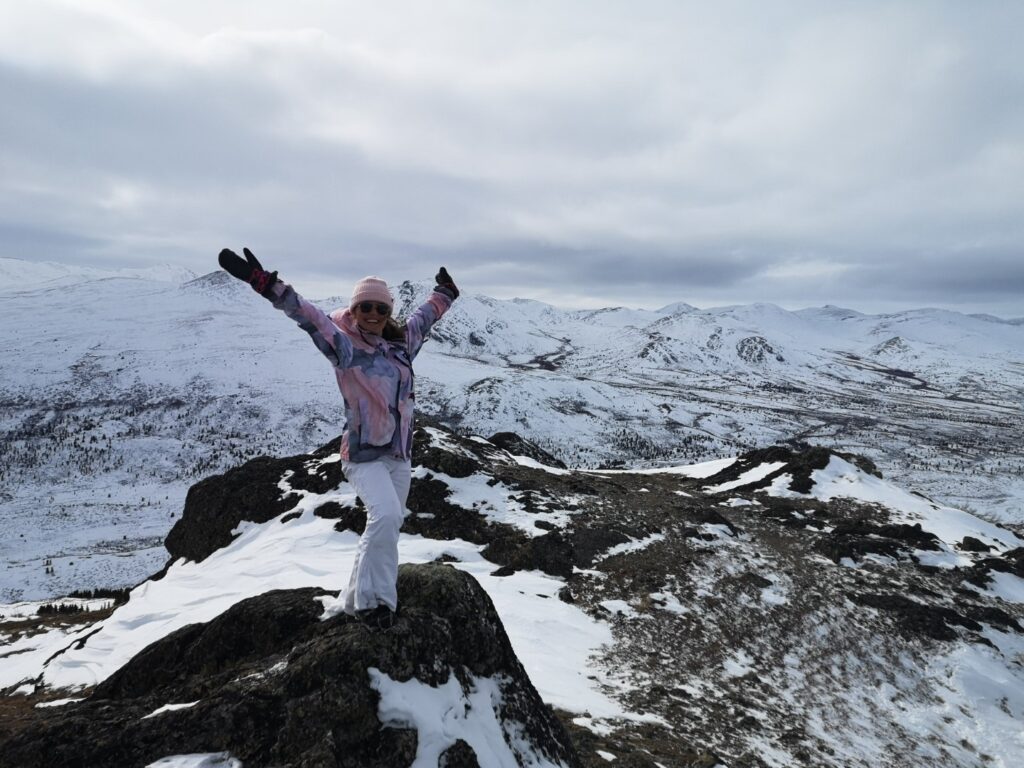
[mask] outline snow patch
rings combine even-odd
[[[720,506],[733,507],[763,506],[759,502],[738,497],[735,497],[719,504]]]
[[[735,480],[724,483],[719,485],[706,487],[705,490],[709,493],[717,493],[735,489],[747,485],[758,482],[779,469],[787,465],[785,462],[773,462],[761,464],[748,470]]]
[[[168,704],[155,710],[151,713],[143,717],[142,719],[149,719],[168,712],[176,711],[193,707],[197,705],[200,701],[196,701],[188,703]]]
[[[644,549],[657,542],[665,539],[664,534],[656,533],[639,540],[632,540],[615,546],[606,551],[602,558],[603,560],[613,556],[626,553],[639,551]]]
[[[1014,574],[995,571],[988,573],[992,581],[985,590],[967,582],[963,582],[965,586],[979,593],[998,598],[1010,603],[1024,604],[1024,580]]]
[[[627,618],[633,618],[638,616],[639,614],[631,604],[625,601],[616,599],[601,601],[600,605],[614,615],[620,614]]]
[[[769,605],[782,605],[787,604],[789,600],[786,589],[776,582],[770,586],[765,588],[761,592],[761,601]]]
[[[681,475],[688,478],[699,479],[710,477],[726,469],[736,462],[736,456],[692,465],[687,465],[645,469],[609,470],[580,470],[594,474],[625,474],[644,475],[667,474]]]
[[[35,708],[46,708],[62,706],[83,701],[85,701],[85,698],[66,698],[45,702],[41,702],[35,705]]]
[[[657,592],[650,594],[650,598],[654,601],[654,605],[659,609],[680,615],[689,614],[691,609],[681,603],[676,595],[668,592]]]
[[[557,475],[567,475],[572,473],[568,470],[544,464],[528,456],[514,455],[510,456],[518,465],[530,468],[542,470],[549,473]]]
[[[418,466],[413,471],[413,478],[423,478],[429,475],[444,482],[450,489],[448,502],[483,515],[488,521],[512,525],[533,538],[547,533],[535,525],[537,520],[546,521],[560,528],[565,527],[571,518],[571,513],[557,506],[532,513],[527,511],[524,505],[515,499],[516,492],[500,482],[496,483],[490,475],[476,474],[463,478],[456,478]]]
[[[245,768],[240,760],[231,757],[229,753],[207,753],[205,754],[194,754],[171,756],[160,759],[146,766],[146,768]]]
[[[743,650],[738,650],[723,662],[723,668],[725,677],[741,677],[755,670],[753,666],[754,660]]]
[[[560,765],[545,758],[525,739],[522,724],[500,720],[503,679],[499,676],[487,678],[472,676],[466,690],[453,673],[443,685],[433,687],[414,678],[400,683],[374,667],[369,672],[372,688],[380,693],[377,717],[385,727],[414,728],[418,733],[416,757],[410,768],[436,768],[442,753],[460,739],[472,747],[480,764],[500,768],[555,768]]]

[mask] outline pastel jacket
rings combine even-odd
[[[414,407],[414,379],[412,363],[422,346],[432,325],[450,308],[453,299],[439,288],[406,320],[404,341],[388,341],[379,336],[362,332],[349,309],[339,310],[329,316],[301,296],[290,285],[278,280],[268,296],[275,307],[283,312],[309,334],[317,347],[334,367],[338,385],[344,400],[346,421],[341,444],[341,458],[346,461],[364,462],[387,456],[403,459],[411,459]]]

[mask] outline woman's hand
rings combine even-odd
[[[446,291],[450,292],[452,300],[457,299],[460,293],[444,266],[441,266],[435,278],[438,288],[448,289]]]
[[[277,272],[267,272],[248,248],[243,248],[244,260],[231,250],[225,248],[220,252],[218,260],[221,267],[235,277],[250,284],[252,288],[265,297],[269,297],[271,289],[277,280]]]

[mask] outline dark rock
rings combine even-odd
[[[537,537],[529,538],[521,534],[512,534],[498,537],[480,552],[488,560],[520,570],[540,570],[551,575],[566,578],[572,574],[574,558],[572,544],[562,536],[560,532],[554,531]]]
[[[421,447],[417,446],[415,456],[416,464],[436,472],[454,478],[463,478],[468,477],[482,470],[482,466],[479,460],[463,454],[450,451],[431,445]]]
[[[334,529],[339,532],[349,530],[361,535],[365,529],[366,523],[366,514],[365,507],[341,507],[339,504],[340,513],[337,518],[338,522],[335,524]]]
[[[165,692],[169,695],[185,695],[184,701],[196,700],[221,687],[252,662],[259,662],[289,646],[303,642],[311,630],[318,627],[323,608],[314,598],[329,593],[316,589],[273,591],[239,602],[209,623],[188,625],[149,646],[96,688],[90,700],[137,698],[151,692]],[[243,626],[260,628],[258,632],[238,630]]]
[[[405,768],[413,762],[417,748],[416,732],[396,727],[382,728],[377,715],[379,698],[367,670],[374,668],[395,681],[415,679],[436,687],[454,675],[466,687],[473,676],[502,679],[502,699],[496,713],[500,721],[517,724],[524,739],[549,759],[575,767],[581,765],[564,729],[538,695],[515,655],[489,597],[471,577],[446,565],[402,565],[398,583],[400,610],[395,628],[383,634],[345,616],[320,622],[321,608],[312,589],[273,592],[241,602],[209,623],[185,627],[146,648],[79,705],[34,710],[20,729],[0,745],[0,767],[63,768],[94,766],[141,767],[170,754],[227,752],[247,765]],[[445,753],[448,766],[476,767],[478,759],[466,745],[454,744]],[[168,703],[199,702],[192,707],[145,717]]]
[[[688,510],[690,516],[693,521],[698,523],[712,525],[720,525],[726,527],[734,537],[739,535],[740,531],[734,524],[716,510],[709,508],[698,508]]]
[[[868,554],[878,554],[896,559],[915,550],[940,550],[941,546],[937,537],[930,532],[922,530],[921,525],[891,524],[877,525],[863,519],[842,521],[837,523],[831,532],[816,545],[817,550],[837,563],[846,558],[856,561]]]
[[[827,449],[819,447],[810,447],[798,453],[791,458],[785,470],[790,473],[792,479],[789,485],[789,490],[803,494],[809,494],[813,487],[812,473],[826,468],[831,458],[831,452]]]
[[[344,517],[349,508],[334,501],[330,501],[323,504],[314,509],[314,515],[326,519],[340,519]]]
[[[622,531],[605,526],[586,526],[573,528],[568,535],[574,554],[574,564],[579,567],[586,568],[591,566],[597,557],[611,548],[630,541],[631,537]]]
[[[414,514],[407,517],[403,525],[403,531],[413,534],[419,534],[429,538],[446,539],[461,539],[475,543],[486,543],[505,530],[489,525],[478,511],[459,507],[447,501],[450,491],[446,484],[434,477],[413,478],[406,507]]]
[[[904,542],[918,549],[937,551],[941,549],[938,538],[935,534],[923,530],[919,522],[912,525],[902,524],[894,524],[876,525],[863,519],[859,520],[840,522],[833,528],[832,535],[836,537],[851,536],[874,536],[899,542]]]
[[[566,480],[566,486],[569,491],[576,494],[591,496],[598,495],[599,491],[595,482],[589,477],[585,477],[574,476]]]
[[[775,479],[783,474],[791,475],[789,490],[807,495],[813,487],[812,473],[827,467],[832,455],[836,455],[853,464],[866,473],[881,477],[881,473],[870,459],[859,455],[832,451],[826,448],[795,442],[790,446],[778,445],[751,451],[740,456],[735,463],[701,482],[706,485],[718,485],[736,480],[749,470],[766,463],[782,463],[786,464],[760,480],[742,486],[742,490],[747,492],[769,486]]]
[[[1008,572],[1015,574],[1019,577],[1024,578],[1024,547],[1020,547],[1003,553],[1002,557],[1002,561],[1006,563],[1008,567]]]
[[[216,550],[228,545],[234,537],[232,533],[243,520],[263,523],[291,509],[298,499],[294,496],[282,494],[277,485],[286,474],[293,488],[323,488],[330,481],[336,485],[341,479],[340,462],[327,462],[322,474],[310,469],[338,450],[338,441],[333,441],[312,454],[278,459],[259,457],[225,473],[207,478],[192,486],[188,491],[182,516],[167,535],[165,545],[173,560],[183,557],[193,561],[202,561]]]
[[[748,584],[755,589],[762,590],[773,586],[774,582],[761,576],[756,573],[745,573],[741,578],[742,581]]]
[[[440,755],[438,763],[438,768],[481,768],[475,752],[469,744],[460,738],[452,746],[447,749]]]
[[[714,486],[737,480],[748,471],[763,464],[783,462],[787,465],[771,473],[766,477],[742,486],[742,491],[747,492],[769,486],[776,477],[784,473],[792,473],[791,465],[795,465],[804,457],[804,464],[811,460],[822,464],[814,467],[820,469],[827,465],[829,450],[821,448],[808,449],[806,455],[797,453],[785,446],[780,445],[751,451],[740,456],[736,462],[717,473],[701,481],[703,486]],[[823,455],[823,463],[819,461]]]
[[[752,336],[740,340],[736,345],[736,353],[738,357],[746,362],[759,365],[764,363],[769,356],[780,362],[784,362],[782,355],[776,352],[764,337],[758,336]]]
[[[882,473],[871,459],[865,456],[858,454],[836,451],[835,453],[867,474],[874,476],[880,479],[884,478]]]
[[[969,536],[965,536],[958,547],[963,551],[972,552],[990,552],[992,547],[983,543],[983,542],[976,538]]]
[[[351,530],[361,533],[365,526],[366,515],[365,506],[359,503],[357,498],[357,504],[352,506],[343,505],[334,501],[327,502],[317,507],[314,511],[314,515],[321,518],[338,520],[340,522],[335,526],[336,530]]]
[[[960,608],[968,618],[975,621],[987,623],[998,627],[1015,631],[1021,631],[1021,627],[1018,621],[1003,610],[994,606],[981,606],[972,605]]]
[[[961,572],[964,580],[981,589],[987,588],[992,582],[991,572],[1011,573],[1024,579],[1024,548],[1016,548],[997,556],[989,557],[979,561],[969,568]]]
[[[938,640],[953,640],[958,637],[952,626],[961,626],[974,631],[979,631],[983,628],[978,622],[964,616],[949,608],[920,603],[900,595],[888,594],[854,594],[849,597],[856,603],[877,609],[895,616],[900,627],[909,634],[920,634]]]
[[[904,550],[898,543],[871,537],[829,535],[816,544],[816,549],[835,563],[840,563],[845,557],[855,561],[869,554],[877,554],[897,559]]]
[[[312,454],[312,459],[305,464],[302,471],[293,474],[288,481],[293,488],[310,492],[316,494],[322,494],[337,487],[344,479],[340,458],[340,436],[322,447]],[[325,462],[325,458],[337,459]]]

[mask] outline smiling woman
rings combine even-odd
[[[375,276],[368,276],[357,283],[353,291],[349,310],[353,313],[358,328],[365,333],[380,335],[390,340],[399,340],[404,331],[392,317],[393,300],[384,280]]]
[[[444,267],[440,267],[432,295],[401,325],[391,317],[395,301],[382,277],[369,276],[356,283],[348,307],[328,315],[300,296],[274,272],[268,272],[248,249],[244,249],[245,259],[225,248],[218,259],[222,267],[235,277],[245,281],[305,330],[332,365],[345,403],[346,422],[341,444],[341,457],[344,474],[366,506],[367,518],[348,586],[327,610],[330,615],[342,612],[356,615],[376,628],[388,629],[394,624],[397,607],[398,540],[411,480],[411,462],[414,400],[412,363],[432,326],[449,308],[460,293]]]

